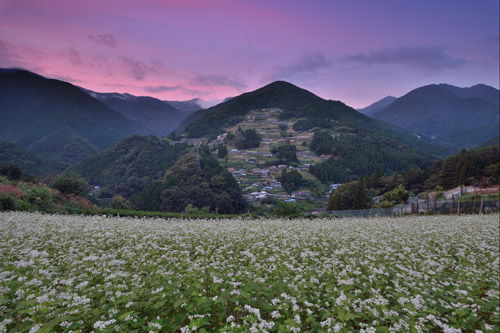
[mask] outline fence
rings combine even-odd
[[[415,199],[403,206],[398,206],[390,208],[377,208],[358,210],[343,210],[329,211],[328,213],[342,218],[351,217],[371,217],[394,216],[400,216],[404,214],[414,214],[419,213],[423,214],[427,213],[444,214],[453,214],[499,212],[500,201],[498,200],[464,201],[457,199],[438,200],[434,202],[432,199],[428,201],[419,199]]]

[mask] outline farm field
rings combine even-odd
[[[28,331],[33,332],[105,331],[200,332],[206,331],[235,332],[369,332],[432,331],[455,332],[499,331],[499,245],[500,241],[498,215],[418,216],[399,218],[290,220],[272,219],[250,220],[245,219],[219,220],[144,219],[47,215],[21,212],[0,213],[0,332]]]

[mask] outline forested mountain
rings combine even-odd
[[[359,125],[374,123],[375,121],[338,101],[325,100],[305,90],[283,81],[276,81],[257,90],[240,95],[210,108],[201,110],[192,114],[183,121],[177,131],[185,130],[189,137],[199,137],[204,135],[221,133],[224,127],[233,125],[241,121],[245,115],[253,109],[279,108],[285,111],[281,114],[281,119],[297,118],[301,117],[327,119],[353,123]]]
[[[452,155],[443,160],[440,160],[435,167],[439,172],[434,175],[434,179],[437,180],[437,184],[443,187],[443,189],[450,189],[462,185],[468,185],[477,184],[483,187],[499,184],[500,169],[499,156],[499,145],[475,148],[470,150],[462,149],[458,154]]]
[[[494,104],[496,105],[500,105],[500,91],[492,87],[483,84],[479,84],[469,87],[463,88],[447,84],[439,84],[440,87],[443,87],[449,90],[461,98],[478,98]]]
[[[165,173],[167,169],[173,165],[177,159],[190,148],[187,144],[170,145],[168,141],[152,136],[143,136],[133,135],[126,138],[122,141],[111,148],[89,157],[78,163],[70,167],[67,171],[77,173],[87,180],[91,184],[101,186],[101,195],[104,197],[111,197],[115,194],[119,194],[127,198],[140,191],[145,187],[161,178]]]
[[[325,100],[306,90],[284,81],[277,81],[254,91],[240,95],[210,108],[201,110],[192,114],[183,121],[176,131],[179,133],[183,131],[190,137],[197,137],[222,133],[224,128],[239,123],[252,109],[277,108],[284,110],[279,117],[284,120],[294,118],[308,120],[312,123],[331,124],[338,126],[346,125],[351,127],[368,129],[386,137],[399,142],[410,148],[420,149],[437,156],[444,156],[450,153],[450,150],[443,149],[431,144],[427,139],[421,139],[407,131],[384,122],[373,119],[361,113],[339,101]]]
[[[20,167],[24,176],[31,174],[42,176],[52,173],[56,174],[62,171],[65,167],[63,163],[51,160],[38,156],[32,152],[16,144],[6,141],[0,141],[0,164],[11,165],[16,165]]]
[[[128,94],[110,93],[99,93],[83,89],[90,95],[124,116],[137,122],[148,129],[149,133],[160,137],[165,136],[171,133],[189,113],[187,114],[169,103],[152,97],[136,96]]]
[[[383,109],[395,101],[398,98],[391,96],[387,96],[382,99],[364,108],[358,109],[356,110],[359,112],[367,115],[370,116],[375,113],[382,110]]]
[[[373,117],[395,124],[403,128],[434,139],[437,143],[452,145],[458,147],[473,147],[490,138],[499,134],[499,119],[498,90],[484,85],[479,85],[469,88],[461,88],[443,84],[441,85],[430,85],[418,88],[399,98],[381,111],[372,114]]]
[[[244,212],[246,207],[246,201],[242,194],[237,182],[229,172],[219,165],[217,159],[212,156],[207,146],[201,146],[180,158],[166,173],[163,179],[148,186],[142,192],[130,199],[136,208],[144,210],[179,212],[183,212],[186,206],[191,205],[200,209],[207,208],[211,211],[227,214]]]
[[[309,168],[309,172],[322,181],[327,181],[342,182],[355,176],[368,176],[374,172],[382,171],[388,174],[406,169],[407,167],[414,166],[424,169],[432,165],[435,159],[430,156],[419,151],[409,150],[403,145],[395,141],[371,132],[367,130],[360,129],[353,135],[346,135],[333,139],[328,133],[320,132],[316,132],[311,145],[311,149],[315,150],[318,154],[327,154],[332,156],[327,160],[313,165]]]
[[[108,107],[71,84],[58,80],[48,79],[27,71],[0,71],[0,140],[11,141],[44,157],[48,157],[68,164],[73,163],[91,154],[115,144],[127,135],[148,133],[145,128]]]

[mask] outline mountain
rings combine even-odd
[[[380,111],[372,114],[374,118],[395,124],[407,130],[412,131],[431,138],[441,144],[447,144],[459,147],[473,147],[498,134],[499,130],[499,105],[494,103],[498,98],[499,91],[491,87],[480,85],[469,88],[461,88],[443,84],[441,85],[430,85],[418,88],[401,97]]]
[[[173,165],[178,158],[188,150],[188,145],[184,144],[170,145],[168,141],[154,136],[143,136],[133,135],[126,138],[117,144],[103,151],[88,157],[82,161],[70,167],[67,171],[76,173],[83,177],[91,184],[101,186],[102,197],[111,197],[115,194],[119,194],[127,198],[134,194],[139,192],[146,186],[156,181],[163,176],[168,168]]]
[[[321,118],[340,121],[348,121],[355,124],[366,124],[375,122],[367,116],[363,115],[339,101],[325,100],[306,90],[284,81],[276,81],[257,90],[240,95],[210,108],[197,111],[186,118],[176,130],[178,132],[185,130],[189,137],[200,137],[204,135],[220,133],[224,127],[230,126],[238,122],[253,109],[279,108],[284,111],[281,118]]]
[[[452,152],[448,149],[436,146],[426,139],[409,131],[396,127],[392,124],[371,118],[361,113],[339,101],[325,100],[306,90],[284,81],[276,81],[257,90],[240,95],[210,108],[197,111],[186,118],[175,131],[179,133],[185,132],[188,137],[198,137],[223,133],[225,129],[243,120],[250,111],[255,109],[276,108],[283,110],[279,119],[297,119],[297,125],[304,129],[326,126],[333,124],[338,127],[344,125],[364,129],[368,129],[385,137],[396,141],[408,148],[423,150],[430,154],[437,156],[444,156]]]
[[[200,103],[203,101],[199,98],[195,98],[190,100],[184,101],[163,101],[173,106],[179,110],[184,113],[185,116],[189,116],[188,115],[203,108]]]
[[[396,100],[397,100],[397,98],[392,96],[387,96],[382,99],[364,108],[358,109],[356,110],[359,112],[367,115],[370,116],[375,113],[382,110],[383,109],[388,106]]]
[[[451,91],[455,94],[461,98],[479,98],[494,104],[496,105],[500,105],[500,91],[490,86],[482,84],[478,84],[471,87],[466,88],[462,88],[447,84],[439,84],[439,86],[443,87]]]
[[[99,93],[83,89],[90,95],[124,116],[137,122],[148,129],[149,134],[153,134],[160,137],[170,134],[180,123],[187,115],[187,114],[169,103],[152,97],[140,96],[141,97],[128,94],[112,93]],[[192,103],[186,103],[184,107],[194,107]]]
[[[55,159],[69,165],[91,154],[115,144],[123,138],[131,134],[144,134],[148,131],[135,122],[123,116],[69,83],[52,79],[48,79],[28,71],[19,70],[8,72],[0,72],[0,140],[10,141],[30,150],[43,157]]]
[[[63,163],[59,163],[56,161],[52,161],[42,157],[38,156],[32,152],[16,144],[6,141],[0,141],[0,164],[11,165],[18,165],[21,169],[24,175],[32,174],[41,176],[53,173],[59,173],[65,168]]]

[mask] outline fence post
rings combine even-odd
[[[478,213],[482,214],[483,213],[484,201],[484,197],[481,197],[480,212]]]
[[[437,200],[437,196],[435,199],[434,197],[433,208],[434,214],[436,214],[436,212],[437,206],[436,208],[437,202],[436,204]]]
[[[457,215],[460,215],[460,199],[459,197],[457,204]]]
[[[454,212],[454,196],[452,193],[451,200],[451,214],[455,213]]]
[[[474,202],[474,213],[476,213],[476,207],[477,195],[477,191],[475,191]]]

